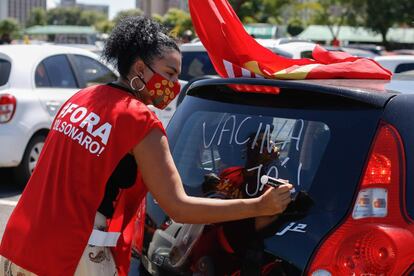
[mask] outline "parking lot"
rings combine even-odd
[[[8,219],[22,192],[22,188],[17,188],[13,181],[10,169],[0,169],[0,240],[3,235],[4,230]]]
[[[318,276],[347,275],[393,275],[414,276],[414,57],[414,0],[382,1],[278,1],[244,0],[177,1],[137,0],[133,9],[119,8],[118,4],[90,5],[87,0],[28,1],[27,5],[13,5],[12,1],[0,0],[0,191],[0,275],[260,275]]]

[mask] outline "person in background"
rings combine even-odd
[[[191,197],[186,194],[170,152],[165,131],[161,123],[146,105],[152,105],[163,110],[180,92],[178,78],[181,68],[181,53],[176,43],[158,23],[147,17],[125,17],[114,29],[105,46],[103,57],[117,67],[120,77],[116,82],[89,87],[81,90],[69,99],[58,112],[52,125],[36,168],[8,222],[0,247],[0,274],[13,275],[124,275],[128,274],[134,218],[139,205],[148,190],[161,207],[174,221],[193,224],[212,223],[279,214],[283,212],[291,200],[289,191],[293,185],[287,184],[275,189],[271,188],[258,198],[225,200]]]
[[[183,43],[187,43],[191,42],[191,41],[193,38],[193,32],[191,30],[188,30],[184,31],[184,32],[182,36],[181,42]]]

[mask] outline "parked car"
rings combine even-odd
[[[9,45],[0,47],[0,145],[0,167],[13,167],[18,184],[25,185],[38,160],[40,153],[54,117],[62,104],[79,89],[92,85],[114,81],[117,77],[117,73],[109,67],[99,61],[99,57],[87,50],[76,48],[51,45]]]
[[[181,73],[179,77],[182,80],[189,81],[193,79],[198,77],[202,77],[206,75],[217,75],[217,74],[212,64],[205,48],[201,42],[197,40],[197,42],[186,43],[181,45],[180,49],[182,53],[182,69]],[[283,49],[279,49],[279,40],[271,39],[257,39],[258,43],[266,47],[272,51],[284,57],[293,58],[293,55]]]
[[[404,55],[396,55],[392,56],[381,56],[375,57],[375,61],[376,61],[384,67],[394,73],[414,74],[414,56]]]
[[[330,51],[340,51],[345,52],[351,55],[359,57],[372,58],[374,58],[379,55],[369,50],[355,48],[349,47],[340,47],[328,46],[324,46],[324,48]]]
[[[397,49],[399,50],[395,50],[388,52],[387,51],[387,55],[414,55],[414,49]]]
[[[396,76],[392,81],[376,80],[312,80],[286,81],[259,79],[213,79],[197,81],[191,84],[186,96],[173,117],[167,129],[171,151],[187,193],[194,196],[226,198],[215,182],[207,181],[213,177],[224,187],[229,183],[222,173],[236,169],[243,172],[241,181],[245,197],[256,197],[264,190],[261,180],[264,175],[288,180],[296,186],[292,195],[294,203],[270,225],[262,247],[251,247],[246,255],[261,260],[254,275],[377,275],[414,275],[414,169],[414,78]],[[141,272],[157,275],[244,275],[246,264],[245,256],[228,250],[230,241],[243,237],[242,243],[248,241],[250,237],[239,236],[244,228],[234,228],[220,236],[220,230],[227,224],[199,225],[180,224],[170,220],[150,194],[146,197],[145,226],[136,229],[145,232],[143,244],[139,239],[135,242],[134,256],[141,254]],[[258,158],[252,163],[249,156],[254,148],[256,157],[266,156],[277,146],[278,154],[265,162]],[[307,194],[306,204],[300,204],[299,194]]]
[[[352,43],[345,46],[347,47],[357,49],[366,50],[371,52],[377,55],[383,55],[385,51],[385,47],[380,45],[374,44],[366,44]]]
[[[278,45],[278,49],[285,51],[291,54],[292,58],[296,59],[305,58],[312,58],[312,52],[316,45],[316,43],[310,42],[297,42],[293,41],[293,42],[286,43]]]

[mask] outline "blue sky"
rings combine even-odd
[[[120,10],[129,9],[135,8],[135,0],[77,0],[77,3],[92,4],[96,4],[109,5],[109,17],[112,18],[116,15],[116,13],[120,11]],[[60,0],[47,0],[47,4],[48,8],[52,8],[57,6],[60,2]]]

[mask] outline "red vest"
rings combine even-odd
[[[101,85],[83,89],[77,93],[64,104],[56,116],[36,168],[8,222],[0,247],[0,254],[22,267],[39,275],[73,275],[92,231],[95,215],[104,195],[106,182],[120,160],[155,127],[165,133],[161,123],[151,111],[142,103],[123,91],[106,85]],[[110,231],[123,231],[114,252],[118,268],[122,275],[128,271],[131,240],[133,228],[133,218],[147,190],[139,175],[134,186],[122,191],[117,201],[114,216],[110,224]]]

